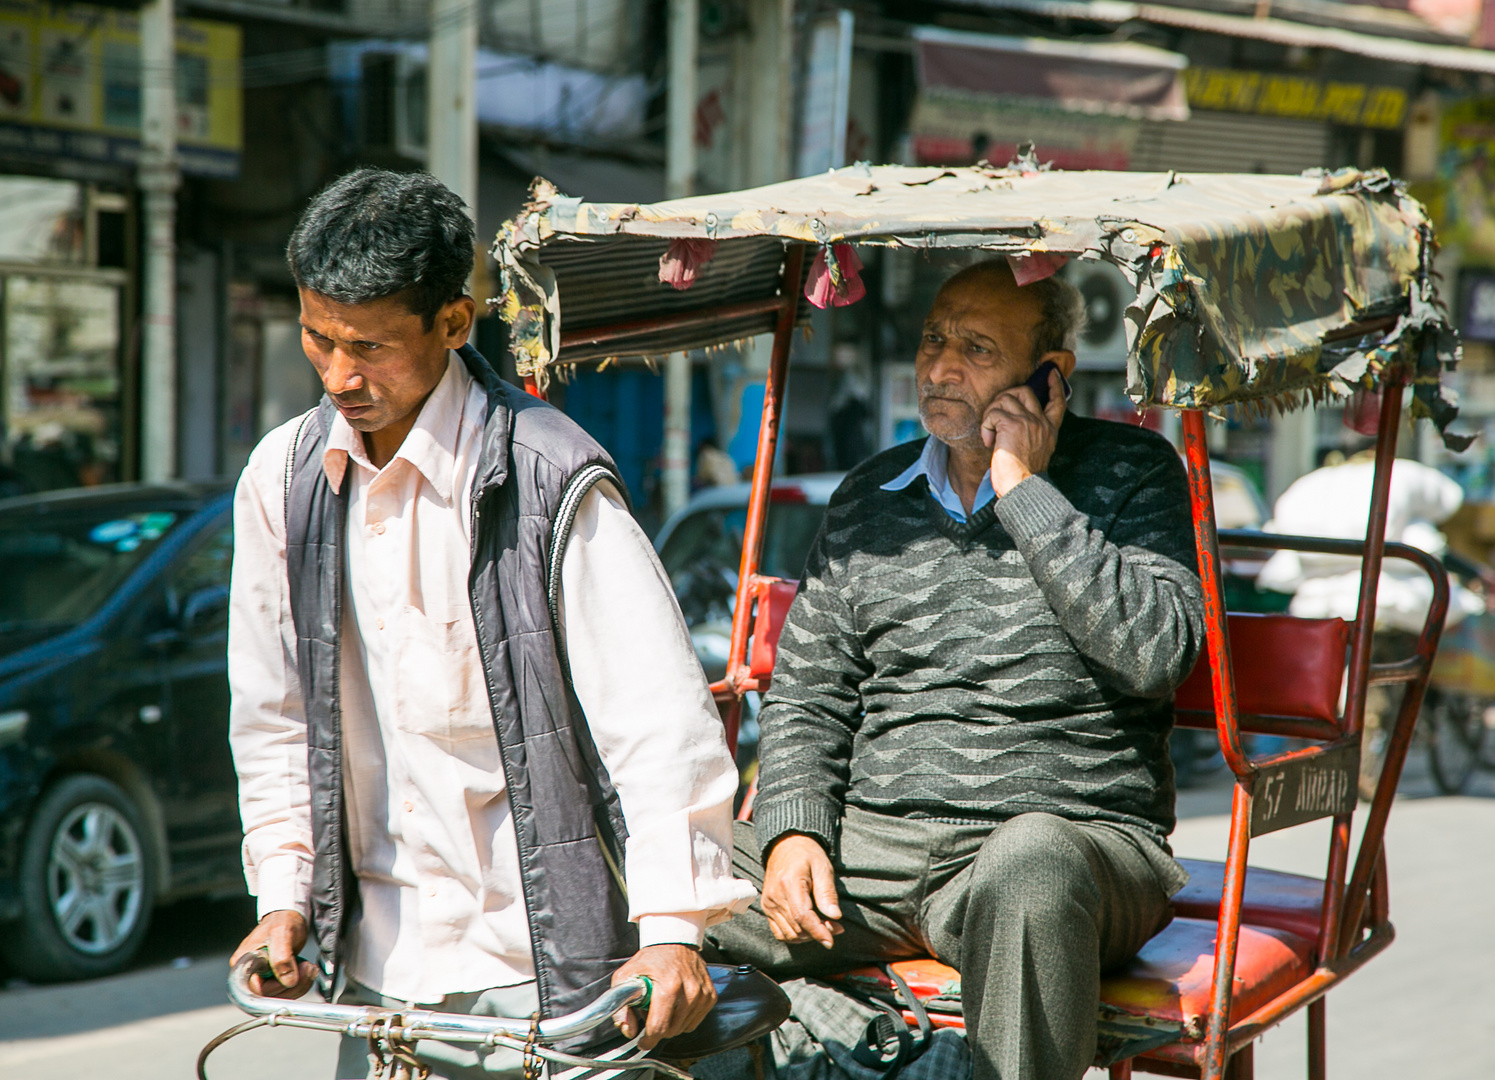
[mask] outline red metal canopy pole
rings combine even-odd
[[[1384,372],[1375,461],[1356,620],[1347,677],[1344,725],[1348,734],[1362,732],[1371,661],[1379,580],[1383,560],[1391,478],[1395,457],[1401,411],[1402,373],[1399,368]],[[1343,909],[1352,817],[1351,813],[1334,817],[1325,881],[1324,916],[1318,950],[1320,964],[1342,956]]]
[[[776,322],[745,527],[726,677],[728,685],[735,691],[747,676],[746,654],[748,638],[752,627],[754,583],[760,563],[788,369],[789,353],[798,310],[804,251],[803,245],[793,244],[786,250],[779,295],[780,305]]]
[[[1251,804],[1256,770],[1242,749],[1229,637],[1204,414],[1200,409],[1184,410],[1182,418],[1191,507],[1204,600],[1206,643],[1212,674],[1217,730],[1223,756],[1235,775],[1229,845],[1217,929],[1213,981],[1200,1080],[1222,1080],[1229,1063],[1229,1021],[1250,835]]]

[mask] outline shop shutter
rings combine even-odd
[[[1330,166],[1330,127],[1324,123],[1196,110],[1187,121],[1144,121],[1131,160],[1132,171],[1222,172],[1296,174],[1310,168]]]

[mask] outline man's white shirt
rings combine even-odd
[[[424,1003],[535,977],[514,826],[466,587],[471,561],[471,486],[481,452],[485,393],[453,353],[446,372],[395,458],[380,471],[368,460],[361,435],[337,415],[321,462],[335,491],[347,486],[349,512],[341,677],[344,785],[350,853],[360,890],[360,912],[349,936],[348,975],[385,996]],[[562,559],[560,616],[577,699],[619,797],[628,829],[624,874],[642,944],[700,943],[704,927],[747,908],[754,890],[731,876],[731,809],[737,781],[720,720],[661,564],[612,484],[602,481],[584,498]],[[231,739],[240,781],[245,873],[261,914],[280,909],[308,910],[312,859],[306,735],[285,560],[284,494],[287,453],[299,419],[266,435],[251,457],[237,488],[229,656]]]

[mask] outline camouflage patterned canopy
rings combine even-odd
[[[873,167],[861,165],[761,188],[646,205],[589,203],[562,197],[541,180],[528,207],[502,230],[494,249],[503,271],[503,307],[522,374],[618,352],[656,354],[735,340],[771,327],[738,318],[612,344],[561,348],[561,319],[569,331],[773,297],[784,247],[794,241],[822,248],[843,242],[920,248],[979,248],[1021,259],[1039,253],[1112,261],[1134,280],[1139,294],[1128,309],[1129,393],[1141,407],[1299,406],[1309,399],[1373,386],[1388,363],[1402,359],[1415,369],[1416,411],[1446,425],[1455,412],[1439,391],[1440,374],[1457,358],[1457,339],[1436,296],[1429,268],[1435,241],[1424,208],[1380,171],[1293,176],[1063,172],[1034,169]],[[712,257],[689,292],[659,282],[658,260],[680,239],[714,242]]]

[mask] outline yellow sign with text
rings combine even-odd
[[[129,165],[138,158],[142,77],[138,17],[133,13],[84,5],[51,4],[26,0],[0,0],[0,148],[29,156],[75,158]],[[179,150],[185,172],[226,177],[237,175],[242,142],[241,31],[236,25],[184,18],[176,23],[176,81]]]
[[[1326,81],[1304,77],[1205,67],[1188,67],[1183,73],[1190,108],[1329,122],[1352,127],[1398,129],[1403,126],[1408,109],[1408,92],[1398,87]]]

